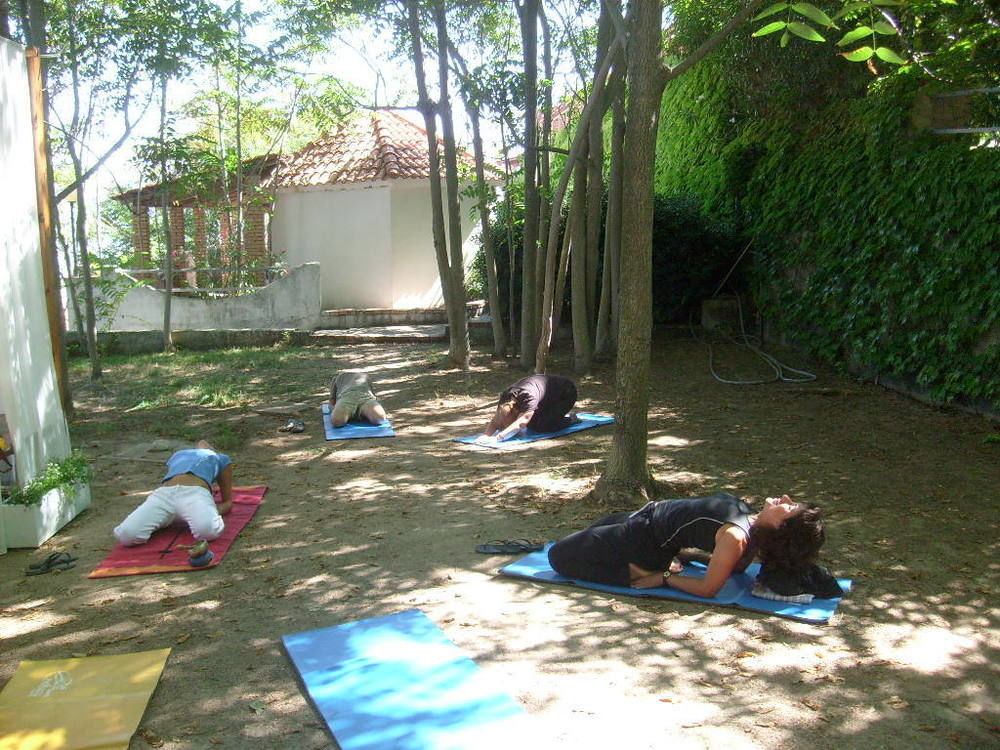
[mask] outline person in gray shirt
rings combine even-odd
[[[329,402],[332,427],[336,428],[344,426],[350,419],[359,418],[376,425],[387,422],[387,414],[375,395],[366,372],[354,370],[348,370],[340,373],[331,380]]]

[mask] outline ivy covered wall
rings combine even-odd
[[[978,146],[981,136],[934,134],[911,125],[915,99],[928,85],[914,73],[901,73],[877,82],[862,66],[849,64],[819,44],[803,50],[779,50],[742,37],[669,85],[663,100],[655,187],[660,195],[694,194],[708,213],[737,219],[753,243],[752,262],[756,300],[769,324],[826,361],[872,377],[915,386],[941,401],[957,400],[1000,407],[1000,148]],[[1000,105],[982,115],[1000,125]]]

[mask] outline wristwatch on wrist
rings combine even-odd
[[[671,572],[668,570],[663,572],[662,577],[662,582],[665,587],[667,585],[667,581],[671,575]]]

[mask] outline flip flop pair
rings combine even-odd
[[[486,554],[515,554],[532,552],[542,550],[544,545],[538,544],[534,544],[526,540],[520,539],[512,540],[496,540],[476,546],[476,552]]]
[[[277,430],[280,432],[295,433],[299,433],[303,432],[305,428],[304,424],[300,419],[290,418],[285,425]]]
[[[78,558],[65,552],[56,552],[51,554],[42,562],[30,564],[25,571],[25,575],[31,576],[43,574],[54,571],[61,571],[70,569],[75,567],[75,562]]]

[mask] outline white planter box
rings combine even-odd
[[[90,487],[86,484],[80,484],[67,489],[58,489],[48,492],[38,504],[29,506],[0,504],[0,528],[4,536],[3,545],[9,548],[37,548],[90,505]]]

